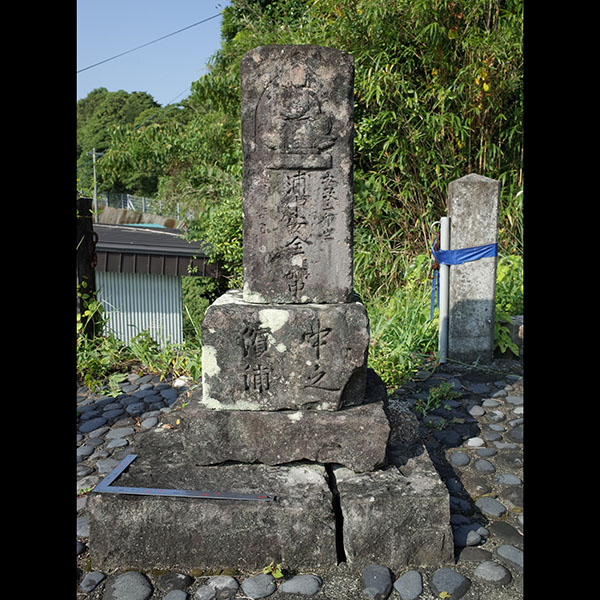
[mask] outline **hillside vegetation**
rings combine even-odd
[[[129,122],[115,122],[98,169],[101,189],[153,195],[189,211],[188,236],[210,243],[214,257],[227,268],[230,288],[241,286],[242,244],[241,211],[240,59],[248,49],[267,44],[316,44],[340,49],[355,56],[354,223],[355,286],[367,306],[371,320],[372,343],[370,361],[389,384],[399,381],[435,352],[437,345],[437,322],[429,322],[429,250],[435,234],[430,225],[447,213],[447,183],[472,172],[499,180],[502,184],[500,216],[499,261],[498,326],[503,328],[503,319],[522,310],[523,191],[522,140],[523,99],[522,2],[513,0],[234,0],[223,12],[221,49],[210,59],[210,72],[191,84],[191,95],[176,106],[148,106]]]

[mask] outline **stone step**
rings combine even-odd
[[[305,460],[321,463],[340,463],[358,472],[370,471],[384,465],[390,426],[381,401],[334,412],[314,411],[215,411],[199,408],[195,411],[187,411],[182,428],[185,449],[197,464],[206,465],[223,463],[229,461],[275,465]]]
[[[425,451],[415,455],[401,468],[394,466],[368,473],[356,473],[344,467],[306,463],[284,466],[236,464],[199,467],[168,434],[156,434],[154,450],[139,456],[111,485],[147,488],[187,489],[274,495],[274,502],[245,501],[116,494],[90,492],[87,505],[92,565],[95,570],[110,570],[115,568],[205,570],[233,568],[250,571],[259,570],[273,561],[296,571],[326,570],[345,560],[357,567],[372,563],[389,565],[393,570],[410,565],[436,565],[453,561],[453,547],[448,494]]]
[[[364,404],[337,411],[302,410],[298,411],[223,411],[206,409],[202,406],[199,395],[193,395],[189,403],[181,414],[181,428],[185,452],[199,465],[219,464],[229,461],[274,465],[306,460],[321,463],[335,463],[343,465],[357,472],[371,471],[385,464],[387,445],[390,433],[390,425],[385,410],[387,395],[384,384],[374,371],[368,369]]]
[[[220,569],[233,567],[250,571],[260,569],[271,562],[293,564],[302,569],[328,568],[336,564],[335,519],[332,506],[332,495],[325,476],[325,467],[317,465],[304,465],[289,467],[271,467],[263,465],[235,465],[212,467],[197,467],[191,462],[161,463],[156,455],[154,462],[140,455],[114,485],[148,488],[187,489],[276,495],[274,502],[201,499],[178,497],[91,493],[88,502],[88,518],[92,563],[95,569],[106,570],[119,567],[145,569]]]
[[[362,567],[370,564],[385,564],[396,573],[408,566],[424,566],[438,564],[454,564],[454,544],[450,521],[450,508],[448,491],[439,476],[424,447],[419,451],[400,468],[393,466],[371,472],[358,474],[344,467],[334,467],[335,491],[339,496],[343,527],[343,546],[347,563]]]

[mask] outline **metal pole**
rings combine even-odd
[[[447,362],[448,348],[448,328],[449,284],[449,265],[444,264],[440,264],[439,273],[439,336],[438,345],[440,358],[438,362],[443,363]],[[450,242],[450,232],[449,217],[441,217],[440,222],[440,250],[449,250]]]
[[[93,195],[94,219],[95,222],[98,222],[98,213],[97,194],[97,190],[96,167],[96,151],[94,147],[92,152],[93,164],[93,178],[94,182]]]

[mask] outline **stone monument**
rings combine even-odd
[[[353,57],[337,50],[312,46],[264,46],[248,52],[242,60],[241,77],[243,161],[243,293],[231,292],[216,301],[207,311],[203,324],[203,404],[209,408],[255,410],[305,409],[334,410],[363,403],[366,381],[366,363],[369,339],[367,310],[353,292],[352,245],[353,193],[352,189]]]
[[[265,46],[250,51],[243,57],[241,68],[243,176],[244,256],[244,301],[261,303],[341,303],[350,301],[353,296],[352,248],[353,193],[352,188],[353,92],[354,62],[352,56],[332,49],[312,46]]]
[[[494,340],[496,276],[497,260],[495,255],[474,261],[451,266],[449,280],[448,354],[451,359],[467,362],[490,362],[493,356]],[[472,173],[449,183],[448,190],[450,225],[450,247],[459,249],[498,243],[500,181]]]
[[[274,494],[275,501],[261,503],[181,498],[90,495],[90,546],[95,568],[123,566],[157,568],[260,569],[274,560],[296,570],[326,569],[344,560],[360,567],[375,561],[396,570],[405,565],[452,563],[453,553],[448,494],[424,449],[412,440],[400,440],[413,449],[397,465],[391,459],[386,387],[367,365],[369,326],[367,311],[353,290],[352,257],[352,214],[353,57],[343,52],[316,46],[265,46],[248,51],[241,64],[243,165],[244,289],[228,291],[207,309],[202,326],[202,385],[179,415],[165,417],[162,427],[137,437],[138,460],[122,475],[123,485],[205,489]]]

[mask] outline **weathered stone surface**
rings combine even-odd
[[[384,464],[390,428],[382,403],[378,402],[334,412],[326,411],[217,411],[201,408],[189,410],[188,406],[182,421],[184,444],[188,453],[197,464],[208,465],[233,461],[274,465],[303,460],[325,463],[340,463],[357,472],[370,471]]]
[[[337,411],[222,411],[206,409],[201,404],[198,397],[193,396],[181,416],[181,426],[186,453],[199,465],[209,465],[231,461],[274,465],[303,460],[325,463],[339,463],[357,472],[370,471],[385,464],[386,448],[390,432],[390,424],[384,408],[387,396],[384,384],[372,370],[368,368],[367,385],[364,404]]]
[[[324,467],[316,465],[285,467],[272,467],[261,465],[233,465],[213,467],[197,467],[181,453],[181,447],[166,441],[153,456],[140,455],[118,479],[116,484],[124,486],[274,494],[277,498],[272,502],[222,500],[155,496],[91,493],[87,503],[92,563],[99,570],[118,568],[186,570],[202,568],[235,568],[249,571],[261,569],[272,561],[300,570],[328,568],[336,564],[335,529],[331,492],[326,481]]]
[[[241,105],[243,168],[244,299],[249,302],[270,303],[335,303],[349,301],[353,292],[352,257],[352,216],[353,212],[352,167],[354,58],[343,52],[325,47],[273,45],[259,47],[249,51],[241,60]]]
[[[453,539],[450,522],[449,494],[425,451],[413,457],[400,469],[394,466],[374,472],[357,474],[343,467],[333,469],[343,516],[343,544],[348,563],[362,566],[372,563],[384,564],[393,571],[398,571],[407,566],[453,564]]]
[[[496,267],[497,257],[489,257],[450,267],[449,281],[448,356],[452,359],[469,362],[479,359],[486,362],[492,359],[494,341]],[[451,249],[459,249],[494,243],[498,241],[498,220],[500,185],[498,181],[476,174],[470,174],[448,184]]]
[[[210,409],[253,410],[311,409],[334,410],[361,403],[364,397],[366,384],[366,365],[369,341],[368,315],[364,306],[357,298],[353,302],[334,304],[272,304],[267,306],[243,301],[239,290],[228,292],[219,298],[207,309],[202,326],[203,353],[202,360],[202,404]]]

